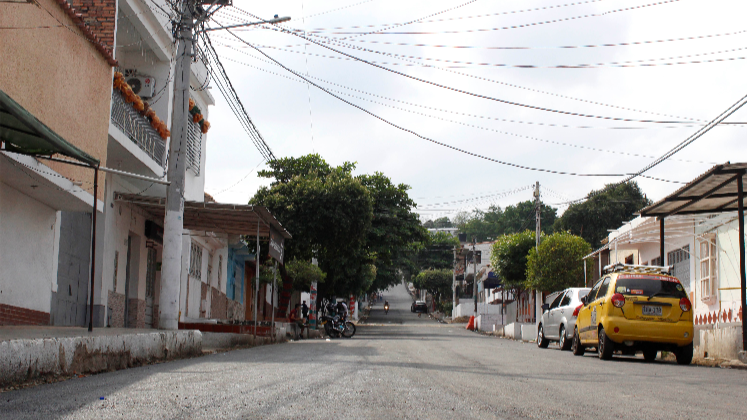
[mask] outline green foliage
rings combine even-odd
[[[309,291],[311,283],[315,282],[319,283],[323,283],[326,278],[326,274],[317,266],[308,261],[294,258],[285,263],[286,272],[293,280],[293,286],[295,290]]]
[[[378,171],[373,175],[362,175],[357,177],[368,191],[373,201],[373,217],[371,226],[366,235],[366,248],[374,257],[375,271],[376,275],[367,291],[383,290],[402,281],[401,273],[410,268],[407,259],[407,253],[413,243],[425,241],[428,237],[426,229],[421,225],[417,214],[412,211],[415,205],[407,193],[410,187],[404,184],[394,185],[391,180]]]
[[[582,258],[591,252],[591,246],[581,237],[565,232],[558,232],[542,240],[539,249],[531,248],[527,259],[526,274],[526,288],[552,292],[575,286],[580,287],[584,286],[584,271]]]
[[[350,173],[354,166],[351,162],[338,167],[331,167],[317,155],[309,155],[298,158],[286,158],[270,162],[270,170],[263,171],[258,175],[274,179],[270,187],[261,187],[251,200],[250,204],[266,206],[294,237],[286,243],[286,258],[308,260],[316,255],[320,267],[328,276],[319,291],[322,296],[329,294],[347,295],[352,292],[360,292],[361,279],[365,278],[369,268],[362,267],[372,259],[366,248],[366,237],[373,215],[373,203],[369,192],[359,179],[353,178]]]
[[[527,256],[530,250],[534,248],[536,244],[535,237],[535,232],[527,230],[523,232],[506,235],[499,237],[492,247],[491,260],[494,270],[501,280],[505,288],[510,289],[521,289],[525,287],[526,279]]]
[[[618,229],[624,222],[633,218],[633,213],[652,203],[634,181],[612,187],[600,193],[596,191],[589,193],[587,200],[581,203],[571,205],[555,223],[555,231],[567,231],[580,236],[595,248],[601,247],[601,242],[608,234],[607,229]]]
[[[466,233],[469,240],[474,237],[479,242],[497,238],[502,235],[506,235],[520,232],[528,228],[533,228],[536,223],[535,205],[533,201],[525,201],[506,207],[503,211],[500,207],[492,206],[486,211],[476,209],[470,214],[463,211],[454,218],[460,221],[457,225],[462,233]],[[540,218],[543,233],[552,233],[557,216],[555,209],[542,203]]]
[[[413,284],[417,289],[426,290],[430,293],[438,300],[442,297],[450,294],[452,289],[453,279],[453,271],[449,269],[428,269],[421,271],[414,279]]]
[[[266,206],[293,236],[286,244],[286,259],[304,261],[316,257],[322,272],[326,274],[326,280],[318,286],[320,296],[343,296],[384,289],[401,281],[401,273],[411,268],[409,258],[416,243],[427,241],[427,231],[421,226],[418,216],[412,211],[416,204],[408,197],[409,186],[403,184],[395,185],[383,174],[352,176],[355,164],[347,162],[337,167],[330,166],[319,155],[314,154],[295,158],[283,158],[269,163],[269,169],[260,172],[258,176],[273,179],[269,187],[262,187],[249,203]],[[294,287],[307,291],[310,282],[304,274]]]

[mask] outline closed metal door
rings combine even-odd
[[[155,285],[156,266],[157,262],[156,260],[157,254],[156,249],[152,248],[148,248],[147,257],[146,286],[146,292],[145,301],[146,305],[145,314],[145,325],[148,329],[153,327],[153,308]]]

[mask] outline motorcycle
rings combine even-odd
[[[324,326],[325,332],[330,338],[340,338],[338,337],[350,338],[356,333],[356,325],[349,321],[343,321],[340,316],[335,314],[333,308],[326,308],[320,319],[320,323]]]
[[[385,305],[384,307],[385,311],[385,315],[386,313],[388,316],[389,305]]]

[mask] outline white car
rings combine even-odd
[[[576,320],[579,311],[583,305],[581,299],[587,295],[591,289],[589,288],[569,288],[562,291],[554,293],[548,296],[545,303],[542,307],[543,313],[537,331],[537,345],[541,348],[547,348],[550,341],[554,341],[559,342],[560,350],[570,350],[573,341],[573,337]]]

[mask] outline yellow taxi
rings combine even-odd
[[[605,273],[575,310],[577,317],[572,346],[573,355],[583,355],[587,347],[596,347],[600,359],[609,360],[616,351],[626,355],[634,355],[641,350],[645,360],[650,362],[656,358],[658,351],[669,351],[675,354],[678,364],[686,365],[691,363],[693,356],[693,321],[692,306],[683,286],[678,279],[670,275],[671,267],[643,266],[617,264],[605,267]]]

